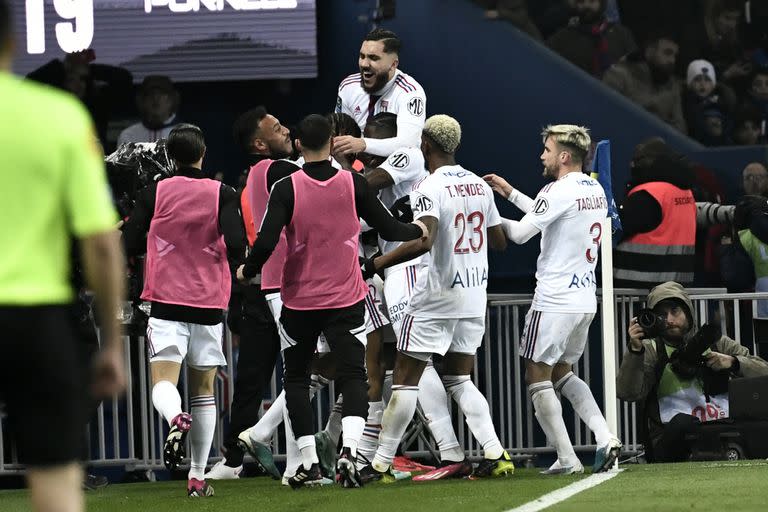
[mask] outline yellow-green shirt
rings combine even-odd
[[[62,304],[71,301],[74,295],[70,281],[72,240],[107,231],[113,227],[117,219],[112,203],[104,169],[104,164],[89,114],[75,97],[52,88],[23,80],[6,72],[0,72],[0,305],[29,305]]]

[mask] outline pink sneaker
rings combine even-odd
[[[199,480],[194,478],[188,479],[188,497],[206,497],[214,495],[214,491],[213,487],[208,484],[205,480]]]
[[[469,461],[465,460],[460,462],[449,462],[432,471],[413,477],[413,482],[419,482],[430,481],[449,478],[461,478],[470,476],[473,471],[473,465]]]
[[[396,456],[393,460],[392,466],[394,470],[403,472],[418,473],[429,472],[435,470],[435,466],[424,465],[404,456]]]

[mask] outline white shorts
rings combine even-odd
[[[280,324],[280,316],[283,304],[281,297],[279,293],[271,293],[264,296],[273,315],[281,340],[281,351],[293,345],[287,342]],[[322,332],[318,338],[316,350],[317,353],[329,353],[331,350],[323,333]]]
[[[595,313],[563,313],[535,311],[531,309],[527,314],[523,331],[520,341],[520,354],[523,358],[553,366],[558,363],[574,364],[581,358],[588,338],[589,328]]]
[[[395,332],[398,337],[400,331],[406,308],[413,293],[413,289],[417,279],[417,271],[418,267],[415,264],[394,269],[386,274],[384,282],[384,295],[389,319]]]
[[[444,355],[449,352],[474,355],[481,344],[485,333],[485,316],[481,317],[454,319],[415,317],[405,313],[398,336],[398,350],[414,355],[417,359],[428,360],[432,354]]]
[[[384,283],[377,274],[374,277],[366,281],[370,290],[365,298],[365,333],[366,335],[391,323],[387,315],[383,293]]]
[[[166,320],[149,317],[147,329],[147,344],[150,362],[165,361],[180,363],[186,359],[188,366],[195,368],[205,368],[221,366],[226,366],[227,362],[222,350],[223,323],[212,325],[203,325],[191,323]]]

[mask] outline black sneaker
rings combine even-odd
[[[87,474],[83,481],[83,489],[87,491],[93,491],[101,489],[109,485],[109,480],[104,476],[99,475]]]
[[[298,489],[302,487],[310,487],[331,484],[332,480],[324,477],[318,463],[314,463],[308,470],[301,465],[294,476],[288,478],[288,483],[292,489]]]
[[[173,471],[177,469],[186,455],[186,448],[185,441],[192,424],[192,416],[188,413],[182,412],[173,418],[170,429],[165,441],[163,449],[163,460],[164,464],[169,471]]]
[[[342,452],[338,459],[336,468],[339,476],[338,481],[345,488],[359,488],[363,486],[363,482],[360,475],[357,470],[354,457],[352,456],[350,448],[343,448]]]
[[[493,460],[489,459],[483,459],[475,470],[473,476],[481,478],[492,477],[500,477],[514,474],[515,467],[510,457],[506,451],[504,451],[501,457]]]

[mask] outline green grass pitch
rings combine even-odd
[[[194,512],[198,511],[235,512],[289,511],[294,512],[409,512],[472,512],[501,511],[516,507],[578,480],[585,476],[567,476],[545,477],[530,469],[518,469],[513,477],[485,480],[453,480],[423,483],[404,481],[393,484],[373,484],[358,490],[347,490],[332,486],[293,491],[268,478],[249,478],[236,481],[213,482],[217,495],[202,499],[186,498],[184,481],[113,485],[99,491],[87,493],[87,510],[95,512]],[[768,463],[764,461],[748,461],[739,463],[694,463],[655,465],[629,465],[615,478],[572,497],[548,509],[555,511],[647,511],[652,512],[725,510],[732,512],[768,510]],[[30,510],[26,491],[0,491],[0,512],[13,512]]]

